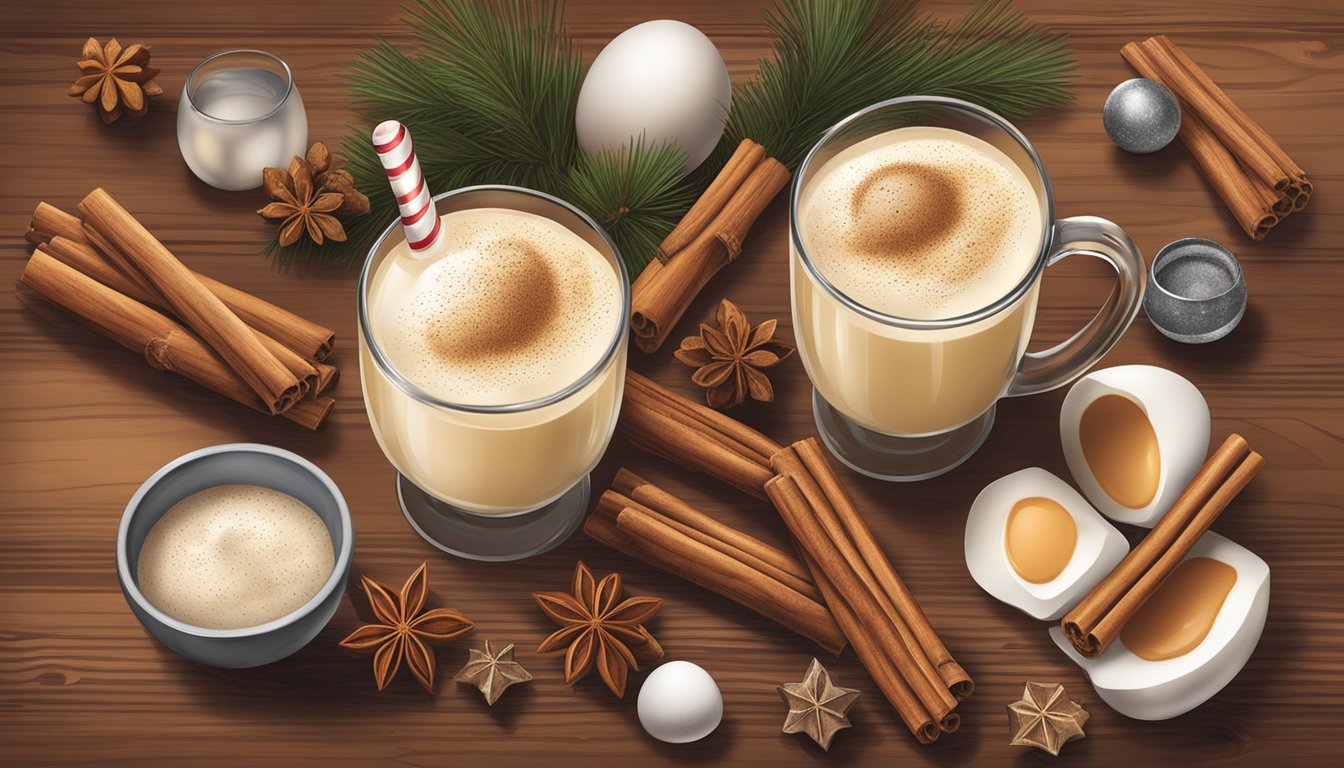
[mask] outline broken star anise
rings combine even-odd
[[[365,576],[360,578],[377,622],[357,629],[338,644],[359,653],[372,653],[375,678],[379,690],[383,690],[393,678],[404,660],[416,679],[428,692],[433,693],[436,661],[432,645],[452,640],[472,630],[475,625],[458,611],[442,608],[423,611],[427,593],[427,564],[423,562],[406,581],[399,592],[394,593]]]
[[[342,204],[334,213],[337,218],[344,219],[364,214],[371,210],[368,198],[354,187],[354,180],[351,174],[340,167],[340,158],[333,154],[323,142],[316,142],[308,151],[305,160],[313,177],[313,184],[319,193],[333,192],[343,195]]]
[[[572,593],[552,592],[536,592],[532,596],[544,613],[561,627],[542,642],[536,652],[544,653],[567,648],[565,659],[565,682],[571,684],[585,676],[595,667],[608,688],[619,697],[623,697],[629,668],[638,669],[638,660],[653,660],[663,657],[663,649],[643,626],[661,608],[661,598],[633,597],[621,601],[622,581],[618,573],[610,573],[598,583],[585,563],[579,561],[573,577]]]
[[[724,298],[716,311],[716,327],[701,322],[699,335],[685,338],[674,354],[678,360],[696,369],[691,381],[706,389],[706,401],[711,407],[722,410],[739,405],[749,397],[760,402],[771,402],[774,398],[773,388],[763,369],[773,367],[794,352],[792,345],[773,338],[777,325],[776,319],[770,319],[753,328],[744,314],[731,302]]]
[[[110,124],[124,115],[139,117],[147,112],[149,97],[162,94],[163,90],[154,79],[161,71],[149,66],[150,50],[139,43],[123,48],[116,38],[111,38],[105,47],[91,36],[84,44],[77,66],[82,74],[68,89],[69,96],[79,96],[85,104],[95,104],[102,121]]]

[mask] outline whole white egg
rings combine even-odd
[[[714,680],[702,667],[686,661],[671,661],[660,666],[649,675],[640,690],[637,703],[637,711],[641,724],[649,735],[661,741],[671,743],[688,743],[704,738],[716,729],[722,719],[723,705],[721,694]]]
[[[689,173],[708,157],[722,135],[731,96],[731,85],[726,65],[714,44],[694,26],[675,20],[654,20],[631,27],[612,40],[595,58],[583,82],[576,106],[576,131],[581,148],[592,155],[602,148],[620,148],[641,135],[654,144],[664,141],[676,143],[687,156],[684,172]]]

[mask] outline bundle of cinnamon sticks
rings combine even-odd
[[[706,190],[661,244],[657,256],[641,273],[632,285],[632,332],[637,346],[646,352],[657,351],[691,302],[712,276],[739,256],[746,234],[768,204],[788,184],[791,174],[781,162],[767,155],[763,146],[745,138]]]
[[[973,682],[962,667],[957,664],[882,551],[856,507],[840,485],[815,438],[807,438],[779,451],[770,459],[778,474],[766,483],[766,491],[789,528],[827,604],[859,658],[903,721],[921,743],[933,742],[941,734],[957,731],[960,721],[956,705],[973,691]]]
[[[1182,121],[1178,134],[1217,193],[1223,199],[1244,231],[1253,239],[1260,240],[1285,217],[1306,207],[1312,193],[1312,185],[1304,171],[1256,121],[1236,105],[1200,66],[1166,36],[1156,36],[1139,43],[1127,43],[1121,50],[1122,56],[1140,74],[1169,88],[1182,106]]]
[[[776,559],[766,546],[704,516],[678,500],[627,473],[617,477],[616,487],[603,497],[585,530],[595,539],[739,602],[824,645],[811,603],[814,589],[835,625],[916,738],[925,744],[959,728],[958,702],[972,692],[973,681],[949,653],[836,478],[815,438],[784,446],[725,415],[669,391],[635,372],[628,372],[619,430],[632,442],[683,467],[714,476],[740,490],[772,500],[800,550],[800,558]]]
[[[1173,506],[1136,547],[1081,601],[1063,619],[1060,625],[1073,647],[1085,658],[1096,658],[1106,651],[1141,607],[1157,590],[1221,513],[1264,466],[1264,457],[1251,449],[1243,436],[1232,433],[1202,467]]]
[[[701,512],[675,496],[622,468],[584,525],[586,535],[610,547],[730,599],[817,643],[825,650],[838,656],[847,642],[823,601],[806,566],[794,555],[771,546]]]
[[[322,361],[331,353],[334,332],[251,295],[189,270],[105,190],[96,189],[78,204],[83,220],[43,202],[38,205],[25,238],[37,246],[18,282],[75,315],[99,333],[140,354],[156,369],[174,371],[220,394],[262,412],[283,417],[315,430],[333,409],[335,401],[327,393],[340,374],[337,368]]]

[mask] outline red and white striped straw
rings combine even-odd
[[[372,133],[372,143],[388,176],[391,187],[397,201],[408,244],[413,253],[426,256],[438,243],[442,237],[442,226],[406,127],[398,121],[388,120],[376,126]]]

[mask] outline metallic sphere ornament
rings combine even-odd
[[[1159,83],[1143,78],[1134,78],[1117,85],[1107,98],[1103,108],[1103,120],[1106,133],[1117,146],[1132,153],[1151,153],[1166,147],[1177,135],[1181,122],[1180,105],[1172,92]]]

